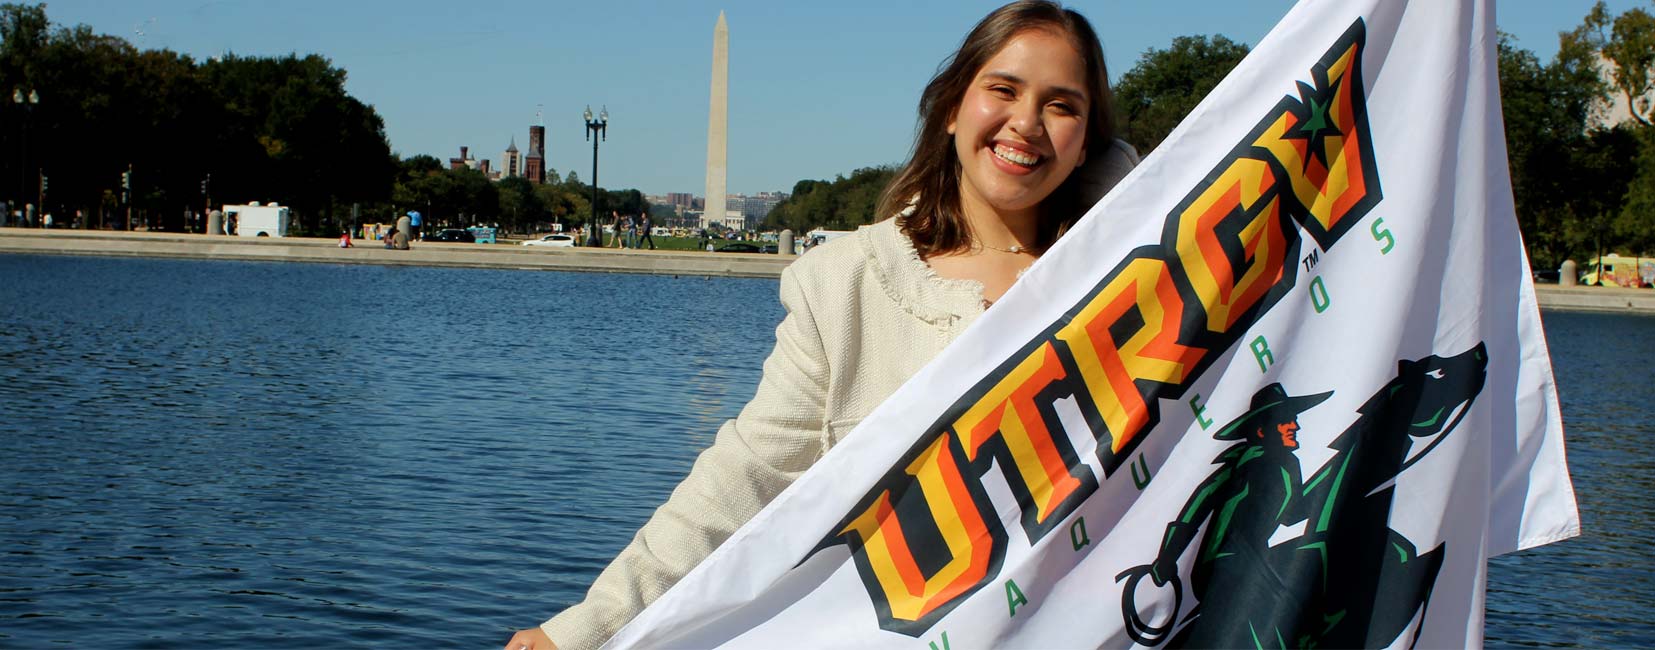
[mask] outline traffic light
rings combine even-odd
[[[131,171],[123,171],[121,177],[121,187],[124,192],[130,190]]]
[[[48,177],[43,173],[40,178],[40,191],[42,195],[47,194],[48,184]]]

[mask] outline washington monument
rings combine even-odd
[[[721,11],[714,31],[707,152],[705,200],[701,227],[706,228],[715,223],[723,223],[726,209],[728,80],[728,30],[724,13]]]

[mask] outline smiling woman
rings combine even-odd
[[[1036,237],[1040,204],[1084,158],[1087,94],[1083,89],[1085,67],[1066,38],[1043,30],[1027,30],[1017,35],[983,67],[966,91],[946,131],[952,135],[962,170],[960,198],[962,214],[979,244],[992,230],[1025,230],[1031,245]],[[1014,232],[1009,233],[1013,247],[1024,240]]]
[[[1021,1],[1001,7],[982,20],[927,86],[920,100],[921,123],[912,158],[882,195],[878,223],[814,249],[783,272],[780,298],[787,311],[756,394],[737,418],[724,424],[685,479],[592,586],[585,600],[537,628],[519,631],[506,646],[510,650],[597,647],[697,565],[960,334],[1137,161],[1132,149],[1114,138],[1110,93],[1100,44],[1087,19],[1050,1]]]
[[[986,63],[970,83],[947,126],[960,170],[957,218],[969,240],[951,250],[929,250],[928,262],[943,276],[983,283],[985,301],[994,301],[1014,282],[1017,273],[1056,237],[1058,224],[1042,233],[1041,205],[1085,158],[1088,97],[1083,59],[1067,37],[1044,29],[1026,29],[1018,33]]]

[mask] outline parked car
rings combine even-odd
[[[760,246],[745,242],[731,242],[718,247],[715,251],[720,252],[745,253],[761,253]]]
[[[462,229],[444,229],[439,231],[427,234],[424,238],[425,241],[438,242],[452,242],[475,243],[475,237],[470,233]]]
[[[779,249],[777,244],[773,243],[769,243],[762,246],[761,252],[768,254],[779,254]]]
[[[537,239],[533,239],[522,242],[522,246],[561,247],[575,247],[575,241],[573,236],[566,234],[548,234]]]

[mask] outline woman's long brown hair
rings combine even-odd
[[[882,194],[876,211],[880,219],[896,216],[912,203],[914,211],[902,220],[901,227],[922,257],[964,250],[972,244],[973,235],[961,212],[959,190],[961,170],[947,126],[979,70],[1020,32],[1042,28],[1067,38],[1084,59],[1089,106],[1085,147],[1100,156],[1114,139],[1114,109],[1101,44],[1088,21],[1079,13],[1047,0],[1023,0],[1000,7],[977,24],[954,54],[947,58],[925,88],[919,104],[920,123],[910,159]],[[1041,205],[1038,248],[1047,248],[1083,214],[1077,199],[1077,181],[1072,173]]]

